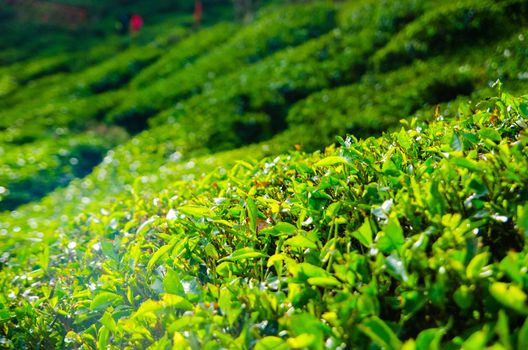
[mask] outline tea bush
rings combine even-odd
[[[520,22],[524,21],[523,17],[528,13],[528,9],[524,1],[510,0],[502,1],[463,1],[441,6],[437,9],[426,13],[418,20],[410,24],[390,41],[385,47],[373,56],[372,61],[376,68],[385,71],[409,63],[414,59],[436,54],[443,51],[457,48],[460,44],[469,43],[477,44],[481,41],[487,41],[502,34],[517,30]]]
[[[311,37],[318,36],[330,30],[334,24],[333,19],[335,12],[332,6],[317,3],[309,6],[290,5],[272,13],[268,16],[260,18],[253,24],[241,30],[232,38],[222,45],[199,58],[190,66],[176,72],[144,89],[139,90],[132,94],[131,98],[110,113],[108,118],[110,122],[125,126],[129,131],[138,132],[145,128],[147,119],[159,111],[169,107],[171,103],[199,92],[204,85],[218,76],[231,72],[243,66],[257,61],[273,52],[289,46],[299,44]]]
[[[164,78],[181,69],[189,65],[199,57],[213,48],[221,44],[232,37],[235,33],[237,26],[230,23],[220,23],[209,28],[205,28],[173,45],[168,51],[164,52],[162,57],[153,64],[137,74],[131,82],[131,86],[137,88],[143,88],[148,86],[154,81]]]
[[[93,132],[84,135],[78,134],[74,136],[58,137],[51,142],[46,138],[14,148],[0,146],[2,156],[0,163],[0,181],[3,190],[0,194],[0,211],[14,209],[18,206],[44,196],[59,186],[63,186],[69,183],[74,177],[83,177],[91,172],[92,168],[100,163],[106,151],[123,141],[123,136],[118,131],[108,130],[98,130],[103,131],[108,135],[102,137]]]
[[[356,135],[368,136],[382,131],[392,126],[397,125],[401,117],[413,115],[417,110],[426,106],[432,106],[445,101],[450,101],[461,95],[469,96],[477,86],[482,85],[482,78],[476,69],[466,66],[464,70],[460,70],[460,64],[447,62],[440,59],[435,59],[418,63],[411,67],[406,67],[387,74],[365,76],[362,82],[338,88],[324,90],[312,95],[292,107],[288,113],[287,120],[290,130],[298,129],[297,134],[305,134],[296,137],[306,149],[317,149],[317,143],[321,140],[331,143],[334,135],[347,132]],[[397,100],[391,98],[394,91],[401,91]],[[311,138],[314,133],[317,138]],[[303,123],[306,127],[302,128]]]
[[[82,78],[77,81],[78,89],[81,90],[87,89],[90,93],[98,93],[117,88],[126,83],[142,69],[156,60],[161,52],[156,48],[138,48],[119,55],[108,61],[100,64],[82,72],[82,76],[87,78]]]
[[[29,268],[24,277],[4,285],[3,295],[13,295],[2,313],[11,347],[40,345],[100,347],[127,345],[134,347],[203,347],[232,346],[265,348],[272,344],[285,348],[366,347],[372,344],[387,348],[438,346],[445,348],[496,346],[523,346],[527,335],[526,276],[522,269],[526,254],[526,168],[528,99],[504,95],[473,106],[461,107],[458,118],[424,123],[407,120],[405,129],[377,138],[340,140],[341,147],[310,155],[299,153],[237,163],[232,168],[187,181],[175,182],[151,197],[141,195],[142,184],[135,185],[131,199],[116,202],[100,212],[81,215],[71,222],[70,235],[47,236],[49,250],[44,249],[31,263],[25,256],[7,256],[1,277]],[[38,283],[54,276],[55,283]]]
[[[107,38],[81,52],[43,53],[31,59],[21,49],[0,53],[1,63],[25,56],[27,61],[0,65],[0,100],[0,345],[6,348],[48,348],[257,349],[381,349],[523,349],[528,347],[526,248],[528,225],[527,131],[528,105],[526,70],[526,4],[517,0],[485,2],[397,1],[362,0],[333,3],[274,4],[259,10],[254,21],[246,24],[221,23],[196,31],[187,28],[188,16],[147,27],[137,38]],[[429,50],[411,54],[404,48],[418,41]]]

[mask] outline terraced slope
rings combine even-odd
[[[526,253],[528,197],[526,123],[528,119],[526,25],[527,4],[521,0],[444,2],[436,1],[363,1],[278,5],[263,8],[251,24],[220,23],[195,32],[182,26],[157,33],[157,38],[99,56],[100,46],[81,56],[63,54],[0,67],[0,211],[0,276],[0,344],[13,348],[227,348],[283,349],[404,348],[525,348],[528,344]]]

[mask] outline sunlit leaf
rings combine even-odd
[[[254,350],[287,350],[288,348],[286,342],[282,339],[278,337],[272,336],[267,336],[258,341],[258,342],[255,346]]]
[[[100,292],[102,293],[98,293],[92,301],[90,305],[90,309],[94,310],[95,309],[101,309],[107,306],[118,302],[122,300],[121,296],[114,293],[108,292]]]
[[[377,317],[372,317],[367,319],[366,319],[358,326],[360,330],[368,336],[374,342],[381,347],[388,349],[395,350],[400,348],[402,344],[396,335],[388,325],[382,320]]]
[[[315,166],[320,167],[327,166],[331,166],[337,164],[348,164],[348,161],[345,159],[341,157],[337,156],[330,156],[332,157],[328,157],[321,160],[316,163]]]
[[[501,282],[494,282],[490,287],[490,292],[493,297],[503,305],[525,315],[528,315],[527,296],[523,290],[517,286]]]
[[[301,235],[298,235],[288,239],[283,244],[288,245],[294,248],[302,248],[302,249],[306,248],[317,249],[317,244],[309,239]]]
[[[186,215],[191,216],[197,218],[213,218],[215,215],[213,211],[210,208],[194,206],[181,206],[183,207],[178,207],[178,211]]]
[[[227,260],[232,261],[239,261],[258,258],[267,257],[267,255],[252,248],[247,247],[237,250],[228,256],[219,260],[219,261],[223,261]]]

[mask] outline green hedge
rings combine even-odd
[[[131,131],[136,132],[145,128],[147,119],[161,110],[169,107],[171,103],[199,92],[217,77],[236,70],[248,64],[256,62],[269,54],[289,46],[297,45],[312,37],[318,36],[330,30],[334,25],[335,12],[332,6],[319,4],[311,5],[291,5],[270,13],[266,16],[260,17],[252,24],[242,29],[230,40],[198,59],[192,64],[184,69],[175,72],[164,79],[155,82],[147,88],[131,92],[130,98],[110,114],[108,118],[109,122],[125,126]]]
[[[393,37],[387,45],[373,56],[371,61],[377,69],[384,71],[402,66],[417,58],[422,58],[450,50],[456,50],[461,45],[476,45],[484,43],[505,34],[519,30],[519,26],[526,22],[523,17],[528,13],[528,8],[525,2],[521,0],[483,1],[470,0],[439,6],[438,9],[426,12],[421,18],[410,24],[397,35]]]
[[[470,96],[473,90],[486,84],[477,69],[468,67],[462,72],[458,63],[450,63],[446,60],[430,60],[397,70],[388,74],[366,75],[360,83],[335,89],[324,90],[314,94],[292,107],[287,115],[288,131],[306,150],[316,150],[321,142],[331,143],[335,135],[349,133],[364,137],[381,132],[398,123],[401,118],[411,116],[418,110],[426,106],[433,106],[442,102],[450,101],[461,95]]]
[[[404,3],[379,3],[374,6],[369,3],[359,6],[363,16],[371,15],[372,19],[366,28],[361,27],[351,19],[341,21],[340,27],[320,37],[308,41],[304,44],[281,51],[239,71],[216,80],[200,94],[179,103],[173,108],[163,112],[151,120],[151,125],[158,126],[153,132],[172,136],[178,146],[184,153],[200,150],[204,147],[212,151],[231,149],[249,143],[253,143],[269,138],[286,127],[286,118],[289,108],[298,101],[319,90],[356,81],[366,72],[366,62],[368,57],[387,40],[391,31],[396,31],[419,12],[412,0]],[[342,9],[340,15],[345,19],[347,11],[358,11],[357,7]],[[171,127],[163,126],[172,123]]]
[[[100,93],[109,90],[118,88],[124,85],[144,68],[156,60],[160,56],[161,51],[154,47],[144,47],[140,48],[133,48],[115,56],[111,59],[81,72],[78,76],[74,90],[82,92],[85,90],[87,94]]]
[[[144,88],[155,83],[156,81],[164,78],[189,65],[199,57],[232,37],[238,28],[235,24],[229,23],[220,23],[211,27],[203,29],[167,47],[168,48],[156,62],[140,72],[133,78],[130,85],[135,88]]]
[[[0,211],[13,210],[20,205],[33,201],[42,197],[58,187],[67,185],[72,179],[88,175],[94,166],[100,163],[105,153],[113,147],[123,141],[123,134],[118,130],[99,130],[104,131],[106,135],[102,137],[96,133],[78,134],[74,136],[66,135],[52,140],[44,138],[34,143],[30,143],[14,148],[5,148],[0,146],[2,153],[0,164],[0,185],[3,189],[0,195]]]
[[[93,210],[63,224],[61,234],[54,232],[40,238],[39,254],[25,255],[29,248],[21,248],[18,255],[5,258],[0,273],[0,289],[5,301],[1,312],[9,347],[53,346],[110,346],[203,348],[232,347],[263,349],[271,347],[316,349],[337,343],[344,348],[471,348],[502,347],[523,348],[528,340],[526,252],[528,178],[527,143],[524,127],[528,118],[528,99],[503,94],[474,106],[462,106],[458,119],[420,123],[411,120],[399,131],[360,141],[353,137],[339,140],[342,146],[313,154],[295,152],[277,157],[237,162],[231,159],[232,166],[197,178],[163,183],[139,180],[112,203],[101,208],[99,203],[92,203]],[[17,240],[19,246],[33,238],[9,228],[13,235],[0,240]],[[160,192],[147,195],[150,185],[165,187]],[[60,284],[36,283],[52,278]],[[13,278],[25,272],[26,278]]]

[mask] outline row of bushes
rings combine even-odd
[[[298,152],[257,160],[240,161],[224,158],[226,169],[210,172],[206,176],[180,181],[161,180],[161,171],[152,174],[158,181],[136,180],[129,190],[119,194],[107,205],[92,201],[91,210],[61,224],[47,216],[52,228],[39,238],[39,247],[26,247],[2,260],[0,283],[1,296],[12,295],[0,310],[9,347],[30,347],[35,345],[103,347],[109,346],[207,348],[238,346],[242,348],[381,348],[392,349],[512,347],[524,349],[528,338],[527,308],[526,237],[528,230],[526,137],[524,127],[528,118],[528,99],[502,95],[462,109],[458,119],[422,123],[408,119],[403,130],[362,141],[352,137],[340,140],[340,147],[309,155]],[[3,239],[19,245],[34,238],[21,229],[19,234],[0,219],[0,227],[13,233]],[[153,186],[164,190],[148,196]],[[65,212],[76,216],[77,209]]]
[[[274,52],[289,46],[297,45],[313,37],[319,36],[333,28],[335,12],[332,6],[319,4],[311,5],[292,5],[284,7],[279,11],[270,12],[269,15],[259,18],[252,24],[238,31],[231,39],[202,56],[183,70],[179,70],[161,80],[152,82],[147,88],[132,91],[129,99],[110,113],[109,118],[110,122],[125,126],[129,130],[135,132],[145,128],[147,119],[177,101],[199,92],[217,77],[236,70],[246,65],[253,63]]]
[[[124,39],[111,38],[80,53],[66,53],[42,59],[38,58],[2,68],[1,72],[5,72],[16,78],[14,86],[20,85],[18,89],[1,99],[2,117],[0,121],[0,147],[5,155],[0,162],[2,173],[0,184],[4,190],[1,199],[0,210],[11,210],[20,205],[42,197],[58,187],[67,185],[74,178],[87,175],[93,167],[99,163],[106,152],[126,139],[126,133],[115,128],[100,125],[104,114],[113,108],[126,96],[120,89],[143,68],[157,59],[161,52],[161,48],[169,44],[174,45],[190,31],[171,24],[171,30],[165,29],[163,35],[157,35],[150,29],[156,40],[141,46],[134,45],[128,48]],[[97,136],[97,132],[110,133],[104,137]],[[90,129],[89,136],[84,136],[85,131]],[[74,159],[75,164],[70,164],[69,159]]]
[[[401,116],[409,116],[426,105],[433,105],[472,93],[486,95],[488,82],[495,74],[486,75],[481,57],[495,50],[497,44],[493,42],[478,49],[473,47],[473,54],[469,56],[463,50],[456,56],[450,54],[386,74],[368,74],[356,84],[334,90],[333,86],[360,79],[366,58],[375,49],[365,43],[365,49],[357,49],[362,38],[372,38],[375,32],[379,38],[390,14],[405,13],[400,4],[393,7],[384,4],[380,7],[374,7],[379,14],[378,26],[355,34],[336,30],[297,47],[285,50],[237,72],[215,80],[203,93],[179,103],[175,108],[167,110],[151,120],[152,128],[137,137],[134,145],[129,143],[118,153],[127,159],[124,163],[136,162],[142,169],[155,169],[176,153],[180,161],[190,157],[233,148],[267,139],[285,128],[290,129],[278,137],[285,147],[298,143],[308,150],[316,149],[324,143],[332,143],[334,135],[352,132],[362,135],[375,134],[396,123]],[[126,171],[141,172],[136,166],[132,169],[125,166],[118,170],[124,179]],[[351,52],[344,49],[351,42],[356,42],[356,50]],[[392,16],[395,23],[406,24],[397,16]],[[311,92],[329,89],[305,99]],[[347,78],[339,77],[339,73],[350,74]],[[342,28],[354,26],[348,22]],[[354,64],[359,68],[352,74]]]
[[[423,64],[419,71],[422,77],[417,84],[410,82],[419,75],[409,73],[412,69],[404,69],[392,75],[367,76],[360,83],[349,88],[325,91],[290,109],[297,102],[314,92],[357,81],[367,70],[366,62],[369,56],[388,41],[390,36],[422,13],[435,2],[384,3],[367,2],[343,8],[339,13],[339,28],[297,47],[286,49],[234,73],[213,80],[202,93],[183,102],[154,119],[151,124],[157,127],[133,141],[145,146],[143,151],[136,154],[140,163],[151,157],[158,158],[153,164],[161,164],[174,152],[189,156],[233,148],[267,139],[287,127],[295,129],[281,137],[290,144],[297,141],[307,149],[315,149],[323,143],[331,143],[333,135],[351,131],[365,135],[378,132],[397,121],[386,110],[397,110],[399,114],[410,115],[425,103],[433,104],[453,98],[460,94],[469,94],[475,86],[484,86],[485,76],[474,77],[477,66],[466,67],[470,72],[458,72],[457,64],[448,64],[446,68],[441,68],[448,60]],[[81,130],[85,121],[101,118],[121,101],[131,98],[123,89],[65,103],[60,100],[37,109],[35,114],[29,113],[14,124],[6,124],[9,128],[0,139],[12,143],[32,142],[43,136],[53,136],[56,131],[48,131],[50,125],[65,127],[72,131]],[[198,52],[190,51],[173,56],[176,64],[195,59]],[[214,41],[223,25],[196,34]],[[34,116],[38,116],[36,125],[30,128],[22,120],[35,120]],[[403,95],[395,99],[390,96],[394,90],[405,91]],[[185,39],[174,47],[184,48],[190,43]],[[99,67],[120,67],[112,61]],[[367,15],[371,15],[367,28],[363,22]],[[154,112],[159,108],[154,101],[150,107]],[[475,55],[480,57],[483,52],[475,49]],[[458,65],[467,63],[457,58]],[[206,44],[196,50],[206,50]],[[400,75],[401,81],[392,81]],[[355,120],[351,115],[362,116]],[[367,99],[371,105],[365,108]],[[357,14],[352,17],[347,11]],[[146,75],[155,73],[155,68]],[[209,54],[202,59],[208,61]],[[98,67],[89,70],[100,71]]]
[[[379,133],[397,124],[402,117],[409,117],[422,108],[453,100],[460,96],[470,96],[475,89],[486,85],[487,81],[476,67],[466,66],[463,70],[457,62],[451,63],[449,59],[437,59],[416,63],[412,66],[402,68],[387,74],[366,75],[360,83],[335,89],[325,90],[312,95],[292,107],[287,116],[288,129],[286,138],[294,138],[307,150],[316,150],[321,142],[332,143],[334,136],[348,133],[363,137]]]
[[[2,188],[0,195],[0,211],[12,210],[21,205],[38,199],[59,187],[67,185],[72,179],[88,175],[95,166],[99,164],[107,151],[125,140],[125,136],[122,131],[115,129],[100,129],[84,134],[68,135],[54,139],[44,138],[38,141],[14,148],[5,148],[0,146],[1,153],[0,172],[0,184]],[[102,132],[105,136],[100,136]]]
[[[166,124],[171,124],[178,136],[176,142],[180,143],[185,152],[205,146],[212,151],[235,148],[243,144],[259,141],[270,137],[286,127],[286,116],[291,105],[311,94],[322,89],[357,81],[366,71],[365,63],[370,55],[389,37],[391,31],[395,31],[414,15],[419,12],[413,1],[408,1],[406,7],[400,3],[380,3],[374,6],[368,2],[358,8],[354,6],[353,11],[365,11],[364,15],[371,15],[371,20],[366,27],[361,27],[351,19],[342,21],[339,27],[331,32],[302,45],[279,52],[239,71],[216,80],[200,94],[178,104],[175,108],[165,111],[151,121],[151,126],[160,126],[152,132],[158,132]]]
[[[9,191],[11,202],[7,203],[7,196],[3,201],[9,208],[13,208],[14,203],[23,203],[33,196],[38,197],[57,186],[66,183],[61,180],[61,176],[70,180],[74,174],[58,160],[58,147],[53,143],[58,134],[61,139],[75,139],[74,133],[97,123],[98,119],[122,101],[130,100],[130,96],[122,89],[110,92],[105,91],[121,87],[144,66],[152,62],[160,53],[159,49],[153,46],[132,48],[103,63],[71,75],[51,77],[23,91],[15,99],[24,102],[5,112],[2,125],[5,129],[0,134],[0,141],[14,159],[24,158],[24,149],[40,148],[39,163],[46,163],[46,171],[28,168],[20,169],[10,163],[9,159],[2,160],[2,165],[10,175],[2,183]],[[240,60],[253,60],[268,50],[278,49],[282,45],[289,45],[302,40],[306,36],[316,35],[319,27],[333,24],[324,24],[330,7],[325,5],[322,18],[311,24],[290,7],[287,17],[275,15],[266,17],[256,24],[258,30],[249,27],[241,32],[223,49],[224,53],[237,53]],[[149,71],[154,72],[169,61],[175,67],[182,68],[226,39],[234,29],[233,25],[221,24],[197,33],[195,38],[177,42],[170,53]],[[276,27],[275,23],[282,23],[284,29],[301,23],[300,27],[281,32],[285,34],[283,39],[275,38],[263,47],[257,47],[256,37],[265,32],[267,26]],[[41,91],[42,84],[53,82],[41,98],[34,101],[25,101]],[[36,194],[29,182],[39,183],[46,182],[46,186],[38,185],[40,192]],[[202,45],[194,46],[191,51],[190,44],[197,39],[202,39]],[[21,148],[12,147],[13,144],[27,144]],[[144,76],[138,76],[139,81],[150,74],[147,70]],[[57,172],[58,176],[50,176],[54,168]],[[319,9],[318,5],[308,7],[312,10]],[[208,61],[214,66],[214,58]],[[161,71],[160,76],[168,73]],[[48,142],[53,146],[47,147]],[[243,46],[248,47],[245,52]]]
[[[240,28],[234,24],[226,22],[222,22],[194,33],[168,48],[156,62],[135,75],[131,82],[130,86],[137,89],[143,89],[157,81],[164,78],[189,65],[195,60],[215,47],[222,44],[233,36],[236,32]]]
[[[420,18],[409,25],[391,39],[389,43],[372,57],[372,63],[376,69],[383,71],[396,68],[409,63],[418,58],[422,58],[450,50],[456,50],[462,45],[476,45],[483,44],[500,36],[519,30],[519,26],[526,22],[525,18],[528,11],[528,5],[521,0],[480,1],[467,1],[457,2],[439,7],[435,10],[429,11]]]

